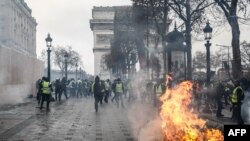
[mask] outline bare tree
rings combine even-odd
[[[78,65],[83,67],[83,63],[81,59],[81,57],[78,52],[75,51],[70,47],[56,46],[58,47],[52,47],[51,55],[51,59],[55,66],[59,68],[60,69],[62,74],[64,73],[65,69],[65,63],[64,56],[67,51],[68,55],[68,59],[67,61],[68,65],[68,69],[69,71],[75,68],[76,62]],[[41,56],[39,58],[45,62],[47,62],[46,58],[46,54],[47,55],[45,50],[42,50]]]
[[[187,47],[187,73],[188,79],[192,79],[192,42],[191,44],[192,38],[192,32],[201,33],[201,29],[203,29],[203,23],[206,21],[204,17],[205,17],[205,9],[214,4],[213,2],[210,2],[206,0],[198,0],[200,1],[194,0],[172,0],[169,5],[172,10],[176,13],[181,20],[182,20],[185,27],[185,32],[184,30],[185,35],[185,39]]]
[[[245,41],[244,40],[241,44],[241,57],[243,64],[250,65],[250,43],[249,43]]]
[[[54,64],[59,67],[59,69],[63,72],[65,67],[65,63],[64,56],[67,51],[68,55],[68,60],[67,58],[68,69],[69,71],[73,69],[73,67],[74,69],[77,63],[79,67],[80,66],[83,66],[83,64],[81,60],[81,58],[78,52],[74,51],[71,47],[66,47],[68,48],[61,46],[57,46],[59,47],[54,48]]]
[[[232,43],[231,41],[233,56],[233,61],[232,66],[233,76],[236,80],[237,79],[241,78],[242,74],[241,58],[240,49],[240,33],[239,22],[247,23],[245,22],[249,21],[249,18],[250,14],[249,13],[249,5],[250,1],[248,0],[214,0],[218,5],[221,8],[215,10],[220,10],[219,12],[223,13],[226,18],[227,21],[230,26],[232,35]]]
[[[139,34],[139,37],[144,38],[145,36],[149,37],[149,28],[154,29],[155,29],[158,35],[154,36],[156,37],[155,44],[155,48],[157,48],[160,41],[161,41],[162,47],[166,46],[165,45],[165,41],[164,39],[168,30],[168,29],[170,22],[169,17],[168,19],[169,5],[168,7],[169,0],[132,0],[133,2],[134,12],[136,20],[135,21],[136,27],[140,27],[137,30]],[[163,52],[163,68],[165,74],[167,70],[166,54],[167,53]],[[153,28],[149,26],[154,25],[154,28]],[[170,52],[168,52],[168,56],[170,56]],[[161,39],[162,40],[159,40],[159,34]],[[147,40],[147,45],[148,43],[148,38]]]
[[[146,7],[149,5],[151,13],[152,18],[153,17],[155,25],[156,25],[158,33],[162,36],[162,45],[164,48],[164,37],[166,34],[168,24],[167,23],[168,17],[169,19],[171,15],[177,15],[177,17],[183,21],[183,24],[185,28],[185,39],[187,47],[187,74],[188,78],[186,79],[192,79],[192,52],[191,54],[192,46],[192,33],[199,33],[195,35],[197,35],[201,32],[203,28],[203,24],[206,20],[204,19],[205,15],[205,9],[214,4],[215,3],[210,1],[204,0],[198,0],[200,1],[194,0],[132,0],[136,6],[142,6]],[[163,61],[167,60],[166,59],[166,57],[164,53],[163,55]],[[166,70],[166,62],[164,62],[164,70]],[[170,56],[169,53],[168,56]]]

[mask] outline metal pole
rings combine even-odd
[[[76,81],[77,79],[77,71],[78,71],[76,66]]]
[[[205,45],[207,54],[206,53],[207,65],[207,87],[210,87],[210,48],[211,44],[208,39]]]
[[[65,79],[66,82],[64,82],[65,84],[65,94],[67,97],[67,85],[68,81],[67,68],[67,59],[65,59],[65,77],[66,81]]]
[[[51,51],[49,46],[47,51],[48,55],[48,76],[49,82],[51,80],[50,73],[50,53]]]
[[[67,59],[65,59],[65,78],[67,82]]]

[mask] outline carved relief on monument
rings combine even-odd
[[[107,71],[108,70],[105,59],[106,59],[106,54],[104,54],[103,56],[102,54],[101,60],[100,67],[102,70],[103,71]]]
[[[96,44],[97,44],[101,45],[99,44],[104,45],[110,45],[110,41],[112,40],[113,36],[112,34],[97,34],[96,37]]]

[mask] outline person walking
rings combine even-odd
[[[83,94],[86,98],[89,94],[89,83],[87,79],[85,79],[83,83]]]
[[[50,101],[51,93],[53,90],[52,91],[52,87],[51,83],[50,83],[48,78],[44,78],[44,82],[43,80],[41,84],[42,100],[41,103],[40,110],[42,110],[44,101],[47,101],[47,111],[51,110],[50,109],[49,107]]]
[[[235,87],[231,96],[232,110],[233,110],[232,113],[232,118],[237,120],[238,124],[240,125],[244,123],[241,116],[241,105],[244,98],[244,92],[241,86],[240,85],[240,81],[236,81],[235,86]]]
[[[79,78],[78,81],[76,83],[76,92],[77,98],[80,97],[84,96],[83,95],[83,85],[81,80]]]
[[[111,91],[111,84],[109,79],[108,78],[105,82],[105,93],[104,100],[107,104],[108,103],[108,99]]]
[[[166,87],[164,83],[164,80],[158,80],[154,87],[155,96],[154,97],[154,106],[159,107],[160,107],[160,102],[159,97],[160,99],[161,95],[163,95],[164,91],[165,93]]]
[[[223,104],[222,103],[222,98],[225,94],[224,93],[224,88],[222,84],[223,83],[219,83],[216,88],[216,96],[217,108],[216,117],[223,117],[225,116],[221,113],[222,111]]]
[[[115,95],[114,98],[116,102],[118,109],[120,104],[120,100],[121,101],[121,105],[124,109],[123,96],[124,91],[124,87],[123,83],[122,83],[120,78],[118,78],[116,83],[115,86],[114,91]]]
[[[38,79],[36,82],[37,93],[37,97],[38,105],[40,105],[41,100],[42,96],[40,95],[42,95],[41,88],[41,84],[45,79],[45,77],[42,77],[42,79]]]
[[[55,84],[54,82],[55,90],[55,98],[56,102],[58,99],[60,101],[61,100],[62,86],[60,80],[61,79],[56,79]]]
[[[92,92],[94,95],[95,101],[94,106],[95,104],[95,111],[98,112],[98,103],[101,101],[102,97],[101,88],[101,84],[99,76],[96,76],[95,79],[94,84],[93,82],[91,89],[92,87]]]
[[[61,82],[62,89],[61,94],[60,96],[59,94],[59,101],[61,100],[61,96],[63,92],[65,97],[67,99],[68,99],[67,92],[67,87],[68,83],[65,77],[64,76]]]

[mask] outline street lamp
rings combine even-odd
[[[82,68],[81,67],[79,68],[80,74],[80,79],[82,79]]]
[[[211,45],[210,40],[212,37],[212,30],[213,30],[210,26],[209,22],[207,22],[205,28],[203,29],[205,37],[206,42],[205,44],[207,55],[206,53],[207,67],[207,85],[209,88],[210,84],[210,47]]]
[[[65,65],[65,78],[67,82],[67,68],[68,58],[69,56],[67,52],[66,51],[64,55]]]
[[[51,39],[49,32],[46,39],[45,38],[46,44],[46,45],[48,48],[47,52],[48,54],[48,78],[50,82],[50,58],[51,48],[50,50],[52,43],[52,37]]]
[[[76,81],[77,79],[77,73],[78,69],[77,71],[78,67],[78,66],[77,62],[75,66],[76,68]]]
[[[65,67],[65,84],[67,85],[68,80],[66,79],[68,78],[67,74],[67,70],[68,58],[69,56],[67,52],[66,51],[64,55]],[[67,87],[65,87],[66,91],[65,89],[65,94],[67,97]]]

